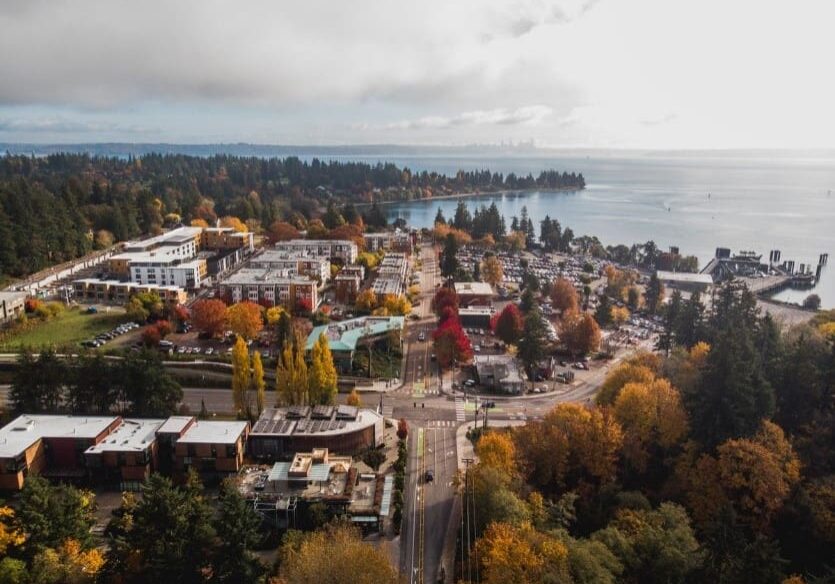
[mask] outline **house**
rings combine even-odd
[[[487,389],[512,394],[519,394],[523,392],[525,382],[516,360],[512,355],[502,354],[504,355],[475,355],[473,360],[479,383]]]

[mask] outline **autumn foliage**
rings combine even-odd
[[[575,288],[572,282],[565,278],[560,277],[554,281],[551,291],[551,300],[554,308],[564,313],[577,311],[579,304],[577,293]]]
[[[491,328],[502,341],[508,345],[516,343],[523,333],[524,325],[523,317],[516,304],[509,303],[502,311],[491,318]]]
[[[202,299],[195,302],[191,311],[191,320],[193,325],[200,331],[213,337],[218,337],[226,330],[227,314],[227,309],[226,305],[223,301],[216,299]]]
[[[567,349],[574,355],[583,355],[596,351],[599,347],[601,339],[601,334],[599,326],[593,317],[587,313],[583,312],[581,313],[571,313],[564,317],[562,325],[562,339]]]
[[[471,344],[461,325],[456,315],[443,321],[433,333],[433,339],[435,351],[439,364],[443,367],[449,367],[454,360],[459,363],[463,363],[468,361],[472,358],[473,352]]]
[[[262,309],[258,304],[249,301],[245,301],[230,306],[226,311],[226,319],[230,330],[236,334],[248,340],[255,338],[263,328]]]

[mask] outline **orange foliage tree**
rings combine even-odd
[[[245,301],[230,306],[226,311],[228,325],[230,330],[248,340],[255,338],[263,327],[262,310],[259,305],[249,301]]]
[[[601,341],[601,334],[599,326],[593,317],[587,313],[577,313],[575,312],[567,315],[563,320],[562,331],[562,338],[567,349],[574,355],[581,355],[590,353],[598,349]]]
[[[581,483],[606,483],[615,479],[618,453],[622,443],[622,430],[616,420],[604,410],[586,408],[577,404],[566,403],[557,406],[544,416],[543,421],[533,422],[516,430],[514,434],[517,449],[528,473],[528,479],[534,485],[554,493],[577,487]]]
[[[610,405],[614,403],[623,387],[629,383],[651,383],[655,378],[654,372],[647,367],[629,362],[623,362],[613,369],[608,373],[595,398],[598,405]]]
[[[516,584],[533,584],[545,581],[554,582],[571,582],[568,561],[568,551],[565,545],[557,539],[533,529],[531,525],[526,523],[517,527],[501,521],[490,524],[482,537],[477,541],[476,548],[481,567],[481,580],[488,584],[502,584],[512,582]]]
[[[559,277],[553,284],[551,291],[551,300],[554,308],[563,312],[574,312],[578,310],[579,302],[576,290],[572,282],[565,278]]]
[[[270,242],[276,243],[274,242],[286,241],[299,238],[300,236],[298,229],[288,222],[276,221],[271,224],[267,230],[267,236]]]
[[[198,330],[211,336],[216,337],[223,333],[226,327],[227,317],[227,308],[224,302],[218,299],[201,299],[194,303],[191,310],[191,322]]]
[[[245,223],[238,218],[233,216],[225,216],[220,219],[220,227],[229,227],[233,229],[238,232],[245,233],[249,231]]]

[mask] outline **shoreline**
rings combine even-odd
[[[585,190],[585,188],[562,188],[556,189],[542,188],[520,189],[505,189],[496,191],[480,192],[464,192],[455,194],[443,195],[413,199],[395,200],[377,201],[365,203],[358,203],[353,206],[356,208],[362,208],[371,206],[376,203],[378,206],[396,204],[431,201],[436,200],[445,200],[461,198],[471,198],[485,196],[492,196],[514,194],[520,194],[538,192],[565,193]]]

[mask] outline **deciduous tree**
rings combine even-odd
[[[561,277],[555,280],[551,289],[551,300],[554,308],[564,313],[577,311],[579,306],[578,296],[575,288],[572,282],[565,278]]]
[[[498,314],[491,320],[491,328],[504,343],[509,345],[517,342],[523,333],[524,327],[524,322],[521,314],[516,304],[510,303]]]
[[[264,409],[265,405],[265,390],[266,386],[264,378],[264,371],[260,353],[256,350],[252,356],[252,378],[251,382],[256,394],[256,399],[257,415],[260,415]]]
[[[494,255],[490,255],[485,258],[481,264],[481,270],[480,270],[482,281],[490,284],[494,286],[497,285],[503,281],[503,267],[501,261]]]
[[[583,355],[588,354],[597,350],[600,344],[601,336],[600,328],[594,318],[589,313],[575,313],[569,315],[563,319],[562,330],[562,339],[567,349],[574,355]]]
[[[230,330],[248,340],[254,339],[263,328],[263,322],[261,314],[261,307],[253,302],[245,301],[233,305],[228,308],[226,312],[226,317],[228,324]]]
[[[192,323],[198,330],[213,337],[218,337],[226,330],[227,320],[227,308],[223,301],[216,299],[202,299],[195,302],[191,309],[192,315]]]
[[[232,354],[232,366],[233,370],[232,379],[232,385],[233,401],[236,413],[239,415],[246,415],[248,407],[247,393],[250,387],[252,379],[251,375],[249,351],[243,337],[238,336],[233,347]]]

